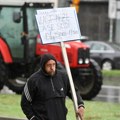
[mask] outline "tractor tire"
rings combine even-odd
[[[17,78],[15,79],[9,79],[6,84],[8,87],[10,89],[17,94],[22,94],[23,89],[25,84],[27,80],[26,78]]]
[[[22,94],[25,84],[27,80],[27,77],[28,79],[30,75],[34,72],[33,69],[33,67],[34,69],[33,64],[31,64],[27,67],[28,69],[28,75],[25,77],[18,77],[13,79],[9,79],[6,84],[8,87],[10,89],[17,94]],[[35,65],[34,64],[34,66],[35,66]]]
[[[6,83],[8,79],[7,67],[6,66],[3,61],[1,55],[0,58],[0,91]]]
[[[90,63],[90,67],[86,69],[82,70],[83,69],[79,69],[75,72],[72,70],[74,72],[73,75],[73,79],[76,89],[77,87],[80,91],[80,93],[83,99],[86,100],[90,100],[96,96],[99,92],[101,89],[103,79],[101,69],[99,65],[93,60],[91,58]]]

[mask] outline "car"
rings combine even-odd
[[[88,45],[90,48],[90,57],[96,61],[100,66],[102,70],[109,70],[116,69],[120,69],[120,44],[115,43],[111,42],[100,41],[92,40],[87,40],[83,42]]]

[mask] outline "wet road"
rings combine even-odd
[[[100,93],[92,100],[101,101],[114,102],[120,103],[120,86],[113,86],[103,85],[101,90]]]

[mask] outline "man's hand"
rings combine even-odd
[[[79,115],[80,119],[83,120],[84,120],[84,106],[83,108],[82,106],[78,108],[77,115]]]

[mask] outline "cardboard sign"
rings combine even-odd
[[[41,38],[43,44],[52,43],[60,42],[63,41],[67,41],[80,39],[81,34],[80,32],[77,16],[76,11],[74,7],[69,7],[65,8],[57,8],[51,9],[37,10],[36,18],[40,34]]]

